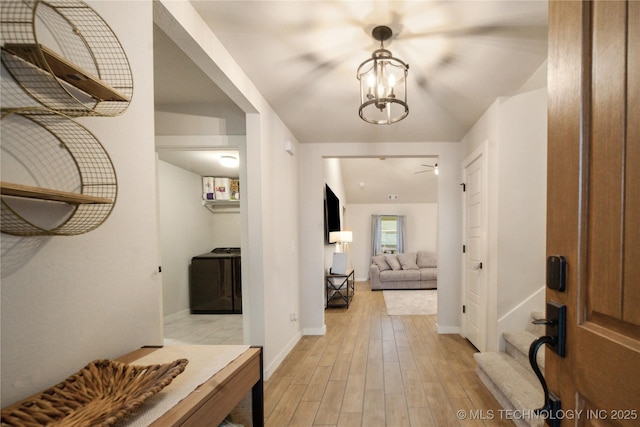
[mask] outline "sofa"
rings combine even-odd
[[[369,273],[370,281],[372,290],[395,289],[437,289],[437,254],[427,251],[412,252],[395,254],[380,254],[372,257]]]

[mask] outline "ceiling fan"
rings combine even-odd
[[[439,174],[438,163],[436,163],[433,165],[422,164],[421,166],[428,168],[429,169],[421,170],[423,171],[414,172],[414,174],[418,174],[428,172],[434,172],[435,176]]]

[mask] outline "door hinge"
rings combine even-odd
[[[463,305],[462,308],[462,313],[465,314],[466,312],[466,305]]]
[[[466,245],[463,245],[462,248],[462,252],[465,253],[466,253]]]
[[[462,186],[462,191],[465,192],[466,192],[466,184],[464,183],[459,184]]]

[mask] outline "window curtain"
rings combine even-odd
[[[372,257],[380,253],[381,253],[381,215],[372,215],[372,228],[371,232],[372,244]]]
[[[401,216],[397,216],[397,252],[400,253],[404,253],[405,231],[405,217],[406,216],[402,215]]]
[[[372,257],[382,252],[381,245],[381,220],[383,215],[372,215],[372,225],[371,232],[372,246],[371,244],[372,252]],[[397,234],[397,253],[404,253],[405,235],[405,216],[403,215],[395,216],[397,223],[397,228],[396,226]],[[395,215],[384,215],[386,217],[392,217]]]

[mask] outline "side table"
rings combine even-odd
[[[355,287],[354,270],[352,269],[343,274],[338,274],[328,273],[325,275],[326,297],[326,307],[344,307],[348,308],[355,292]]]

